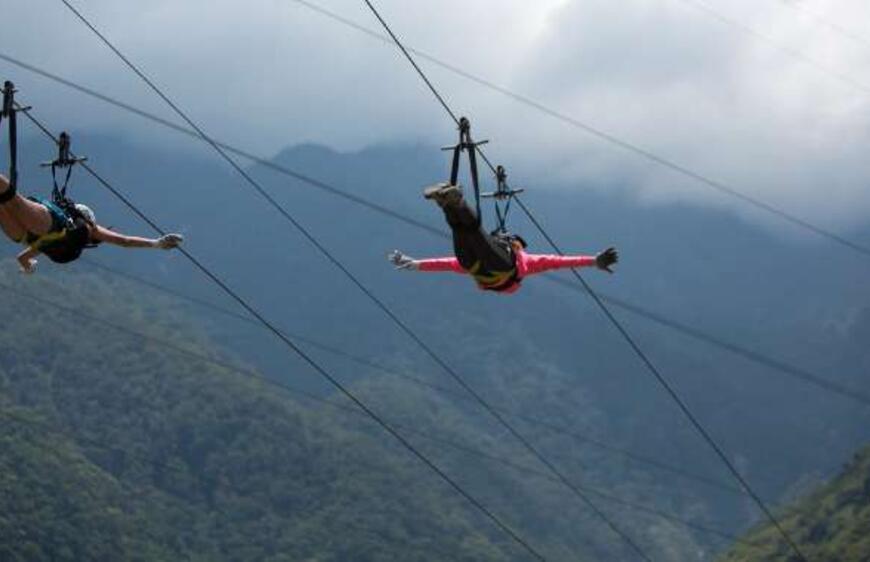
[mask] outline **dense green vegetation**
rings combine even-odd
[[[838,477],[782,515],[780,521],[786,531],[809,560],[845,562],[865,562],[870,559],[870,447],[857,454]],[[777,531],[769,524],[754,530],[745,537],[744,541],[722,558],[722,562],[788,562],[794,559],[794,555]]]
[[[411,461],[355,425],[364,423],[316,410],[263,383],[200,360],[193,361],[165,347],[30,301],[6,290],[1,298],[6,318],[15,318],[14,328],[2,334],[0,404],[0,559],[5,561],[156,560],[444,560],[506,560],[502,545],[454,496],[422,473]],[[154,301],[146,309],[118,298],[120,289],[97,285],[93,277],[87,287],[63,288],[42,279],[27,279],[28,289],[57,302],[73,303],[80,313],[127,319],[129,327],[208,357],[215,352],[190,339],[195,330]]]

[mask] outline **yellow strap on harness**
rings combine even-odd
[[[40,251],[42,247],[60,240],[67,236],[67,230],[65,229],[60,231],[50,232],[38,237],[36,240],[29,244],[29,247],[35,250]]]
[[[505,272],[494,272],[487,274],[478,273],[483,265],[478,260],[469,270],[469,272],[480,286],[485,287],[494,287],[505,284],[509,279],[515,275],[515,269]]]

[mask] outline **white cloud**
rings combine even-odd
[[[418,2],[383,0],[377,4],[400,36],[415,47],[674,161],[826,225],[840,226],[867,218],[870,209],[869,171],[864,154],[870,128],[870,95],[692,7],[689,0],[498,0]],[[266,154],[298,142],[315,141],[346,149],[399,140],[422,140],[436,145],[451,141],[454,132],[444,113],[394,49],[314,13],[291,0],[253,0],[243,3],[220,0],[156,0],[140,3],[94,0],[76,5],[213,135]],[[442,69],[422,64],[457,111],[472,116],[477,134],[493,140],[489,152],[528,187],[544,176],[575,184],[630,182],[647,201],[687,199],[742,208],[693,182]],[[32,0],[7,7],[16,25],[5,28],[0,50],[166,116],[172,114],[56,0]],[[802,11],[771,1],[738,0],[713,6],[717,11],[749,26],[784,47],[801,51],[824,67],[870,85],[870,46],[842,36],[819,22],[814,15],[847,25],[867,20],[868,9],[856,0],[802,2]],[[154,128],[0,62],[0,73],[13,76],[41,112],[71,128],[94,127],[167,142]],[[377,23],[360,0],[316,0],[320,5],[377,30]]]
[[[870,86],[866,93],[765,42],[715,19],[682,0],[630,0],[617,3],[602,1],[575,2],[565,7],[553,32],[536,46],[537,55],[527,58],[530,70],[519,87],[536,92],[534,96],[567,113],[687,167],[799,214],[828,224],[866,219],[870,206],[870,193],[866,188],[870,175],[864,154],[870,122]],[[830,70],[870,82],[870,48],[831,32],[803,14],[773,2],[760,3],[741,0],[714,8],[723,15],[751,26],[785,48],[798,49]],[[582,176],[587,157],[593,178],[609,173],[634,180],[648,199],[699,198],[733,206],[735,202],[705,193],[705,187],[594,140],[584,141],[564,129],[563,134],[573,139],[563,144],[561,165],[564,177]],[[831,15],[854,21],[866,9],[853,2],[851,11],[844,8]],[[553,130],[544,125],[535,132],[543,138]]]

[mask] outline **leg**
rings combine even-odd
[[[13,241],[17,243],[23,241],[27,234],[27,231],[16,218],[12,216],[4,206],[0,205],[0,227],[7,236]]]
[[[514,266],[514,259],[509,247],[501,243],[492,236],[483,231],[480,220],[463,199],[458,204],[444,205],[445,216],[453,234],[454,248],[455,255],[464,269],[469,270],[477,265],[481,272],[503,272],[510,271]]]
[[[454,253],[464,269],[471,270],[476,264],[481,273],[498,273],[511,271],[515,265],[514,257],[508,245],[504,244],[479,228],[475,230],[453,229]]]
[[[446,204],[441,207],[443,211],[447,222],[453,230],[455,228],[469,230],[477,230],[481,228],[481,221],[474,211],[467,203],[463,197],[459,201],[453,204]]]
[[[38,235],[42,235],[50,232],[53,224],[51,213],[44,205],[27,199],[23,197],[19,194],[15,194],[13,198],[1,205],[7,215],[17,221],[19,226],[28,232]],[[10,187],[8,180],[4,176],[0,175],[0,196],[8,191]],[[4,220],[3,231],[9,233],[6,229],[6,225]]]

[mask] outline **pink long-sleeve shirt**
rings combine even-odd
[[[515,249],[516,281],[498,292],[505,293],[513,293],[520,289],[520,283],[525,277],[557,269],[596,266],[596,257],[588,256],[566,256],[539,254],[531,254],[519,249]],[[433,272],[448,271],[464,274],[471,274],[461,266],[457,258],[453,257],[425,259],[418,261],[420,271],[429,271]],[[476,278],[479,288],[486,289],[488,284]]]

